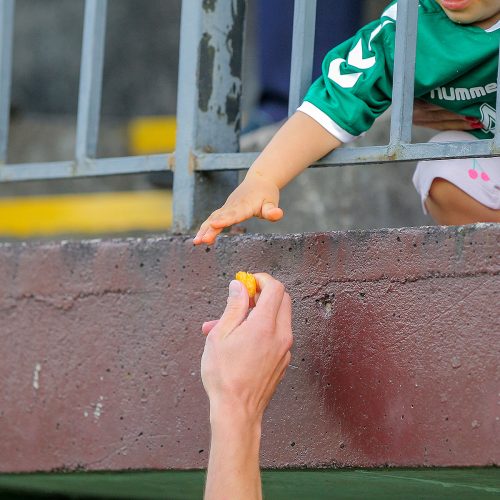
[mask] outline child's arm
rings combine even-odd
[[[363,28],[353,37],[330,51],[325,57],[322,67],[322,76],[312,84],[300,108],[284,125],[250,168],[245,179],[228,198],[223,207],[216,211],[203,223],[194,240],[195,244],[212,244],[222,229],[255,216],[272,221],[277,221],[283,217],[283,212],[278,206],[280,189],[312,163],[339,146],[343,142],[352,141],[371,127],[375,119],[389,107],[392,94],[392,67],[397,4],[393,2],[384,12],[379,20],[374,21]]]
[[[249,170],[244,180],[228,198],[224,206],[212,213],[201,226],[194,240],[194,244],[212,244],[222,229],[241,222],[254,216],[271,221],[277,221],[283,217],[283,212],[278,206],[280,189],[314,162],[342,144],[340,141],[310,116],[298,111],[285,123],[258,157]]]

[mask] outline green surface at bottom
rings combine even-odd
[[[465,469],[405,469],[347,470],[288,470],[262,471],[264,498],[275,500],[288,499],[385,499],[477,499],[500,498],[500,468],[469,468]],[[0,475],[0,500],[45,498],[56,499],[99,499],[154,500],[158,499],[185,500],[202,498],[205,471],[164,471],[160,472],[146,472],[100,473],[94,472]]]

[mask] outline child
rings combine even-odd
[[[280,220],[284,213],[278,206],[280,189],[312,163],[346,142],[350,142],[370,128],[376,118],[388,108],[391,102],[397,2],[392,2],[379,19],[367,25],[352,38],[330,51],[323,62],[323,75],[312,85],[299,109],[282,127],[252,165],[243,181],[228,198],[223,207],[216,211],[203,223],[194,240],[195,244],[212,244],[222,229],[255,216],[272,221]],[[415,97],[469,118],[472,130],[468,132],[444,132],[435,138],[439,141],[493,138],[496,98],[498,55],[500,36],[500,0],[420,0],[415,81]],[[500,158],[470,160],[444,160],[418,163],[414,179],[425,209],[441,224],[461,224],[483,221],[500,222]]]

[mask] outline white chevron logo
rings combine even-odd
[[[346,59],[338,58],[331,61],[329,68],[328,76],[332,81],[336,83],[340,86],[344,88],[352,88],[357,82],[359,78],[362,74],[361,72],[354,73],[340,74],[340,65],[346,62]]]
[[[353,49],[348,53],[347,63],[351,66],[361,69],[368,69],[375,65],[376,61],[376,57],[374,56],[366,58],[363,58],[362,41],[360,39]]]
[[[376,56],[363,57],[363,50],[362,39],[360,39],[349,53],[346,60],[342,58],[336,58],[330,62],[328,74],[328,78],[343,88],[350,88],[354,87],[362,74],[362,72],[349,73],[343,74],[339,71],[342,64],[347,62],[348,65],[362,70],[366,70],[372,67],[376,64]],[[371,50],[371,43],[375,37],[379,34],[383,27],[387,24],[393,24],[393,21],[385,21],[374,30],[373,30],[368,42],[368,49]]]

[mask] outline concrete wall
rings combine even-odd
[[[293,298],[295,344],[291,366],[265,417],[262,453],[265,467],[476,465],[500,464],[499,333],[498,307],[500,286],[499,225],[480,225],[455,228],[430,228],[264,237],[223,237],[214,249],[194,248],[188,237],[0,245],[0,343],[2,350],[0,372],[0,472],[62,469],[199,468],[207,464],[209,436],[207,403],[200,380],[199,365],[204,339],[199,331],[202,321],[220,316],[225,301],[228,281],[237,270],[268,271],[283,281]]]

